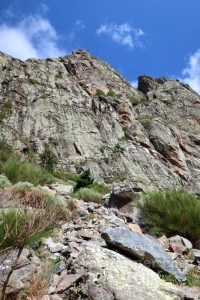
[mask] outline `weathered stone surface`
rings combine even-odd
[[[67,196],[71,193],[73,192],[73,186],[71,185],[57,184],[54,184],[50,185],[50,187],[51,189],[56,191],[57,194],[61,194],[62,195]]]
[[[88,278],[85,283],[83,291],[87,295],[88,299],[99,300],[112,300],[116,299],[121,300],[173,300],[185,299],[181,291],[170,283],[167,283],[160,279],[158,275],[148,268],[143,265],[133,261],[113,251],[92,245],[88,245],[85,250],[82,251],[76,260],[73,266],[74,270],[83,274],[87,271]]]
[[[108,245],[111,245],[125,253],[140,260],[145,264],[155,269],[160,269],[163,271],[173,275],[177,280],[181,281],[185,281],[186,279],[184,275],[178,268],[174,262],[171,258],[165,251],[161,245],[157,240],[136,232],[132,232],[124,228],[107,228],[102,234],[102,236]]]
[[[106,194],[102,199],[102,202],[105,207],[112,208],[116,208],[124,213],[126,213],[131,216],[132,215],[135,208],[133,203],[133,199],[137,197],[139,194],[139,192],[142,192],[142,189],[131,185],[120,185],[122,186],[117,186],[113,188],[112,192],[110,194]]]
[[[14,271],[11,276],[6,290],[6,294],[8,294],[19,291],[20,289],[27,288],[30,286],[31,281],[33,278],[33,276],[39,276],[42,270],[42,263],[38,257],[36,256],[32,250],[24,249],[22,253],[18,262],[17,267]],[[9,253],[10,254],[5,256],[5,259],[3,255],[0,256],[0,292],[1,294],[2,285],[10,269],[16,258],[17,253],[18,252],[14,250]]]
[[[71,274],[69,275],[61,275],[58,280],[57,282],[56,291],[57,293],[61,293],[68,289],[70,287],[78,280],[82,277],[81,276],[80,274]]]
[[[192,243],[187,239],[178,235],[174,236],[169,238],[169,242],[172,244],[174,244],[185,247],[187,251],[188,250],[191,250],[193,247]]]
[[[200,250],[198,249],[192,249],[191,252],[194,256],[196,258],[200,259]]]
[[[64,243],[58,242],[54,242],[52,238],[51,237],[47,239],[46,239],[44,243],[44,245],[46,245],[51,253],[60,252],[66,248],[63,244]]]
[[[158,187],[185,186],[200,194],[200,185],[198,180],[200,164],[199,144],[200,138],[199,132],[200,116],[200,97],[187,86],[177,81],[161,79],[157,80],[142,75],[139,80],[139,91],[135,89],[114,70],[109,65],[94,57],[85,51],[77,50],[72,55],[61,58],[42,60],[30,59],[24,62],[0,53],[0,108],[3,116],[0,122],[0,138],[13,145],[14,149],[24,157],[30,152],[37,156],[44,151],[46,144],[57,156],[59,161],[58,166],[65,170],[74,172],[89,168],[96,181],[122,182],[127,181],[145,190]],[[110,89],[114,92],[113,96],[105,95]],[[10,108],[6,109],[8,102]],[[102,91],[99,95],[98,90]]]

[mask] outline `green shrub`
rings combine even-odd
[[[26,244],[31,244],[42,237],[46,237],[59,220],[66,218],[67,214],[67,207],[63,199],[64,198],[55,197],[41,189],[35,188],[26,192],[26,201],[23,206],[13,207],[6,208],[0,209],[0,250],[6,249],[10,247],[15,248],[21,245],[22,241]],[[22,192],[21,197],[25,196]]]
[[[55,80],[60,79],[62,79],[62,72],[59,70],[55,76]]]
[[[30,190],[34,187],[33,184],[32,184],[28,182],[18,182],[12,187],[15,189],[20,192],[26,189],[26,190]]]
[[[178,234],[183,236],[189,239],[195,243],[196,241],[200,240],[200,202],[199,198],[195,195],[189,192],[183,190],[177,189],[172,189],[164,192],[158,191],[151,192],[145,195],[144,199],[144,203],[141,208],[143,217],[149,227],[151,232],[157,235],[161,235],[165,234],[169,236],[171,235]]]
[[[37,79],[31,78],[30,77],[29,82],[30,84],[35,85],[39,83]]]
[[[103,195],[109,193],[111,191],[109,187],[108,187],[104,184],[100,184],[94,183],[90,185],[89,188]]]
[[[80,188],[87,187],[93,183],[93,180],[91,176],[90,170],[89,169],[85,171],[79,176],[78,180],[77,178],[77,183],[75,187],[75,191],[79,190]]]
[[[19,181],[19,172],[21,164],[20,160],[15,156],[13,155],[11,155],[5,163],[2,169],[2,171],[8,178],[12,183],[17,183],[15,182]]]
[[[19,158],[15,156],[11,155],[5,163],[2,168],[2,171],[8,178],[12,183],[16,183],[20,181],[22,182],[27,181],[32,184],[35,185],[50,183],[54,180],[53,179],[52,175],[47,172],[41,168],[41,167],[31,163],[27,162],[21,162]]]
[[[114,154],[123,153],[124,152],[124,148],[118,143],[114,146],[113,152]]]
[[[50,172],[54,172],[53,171],[56,166],[58,161],[56,156],[49,148],[45,148],[43,152],[40,155],[40,165],[45,169]]]
[[[11,183],[7,177],[3,175],[0,175],[0,188],[10,187],[11,185]]]
[[[60,171],[61,170],[56,170],[51,174],[57,178],[58,178],[66,182],[70,181],[77,182],[79,178],[79,175],[73,173]]]
[[[82,188],[80,189],[75,193],[72,195],[76,198],[81,199],[87,202],[94,202],[99,203],[102,195],[98,192],[90,188]]]
[[[115,97],[113,96],[115,96],[115,92],[113,90],[109,90],[107,94],[107,96]]]
[[[97,89],[96,92],[96,96],[102,96],[100,95],[104,96],[105,96],[105,95],[104,91],[103,91],[99,89]]]
[[[13,153],[11,146],[6,143],[5,140],[1,140],[3,141],[0,141],[0,166],[12,155],[10,154],[14,154]]]
[[[159,77],[154,79],[157,83],[162,84],[166,82],[167,80],[167,78],[165,77]]]
[[[198,274],[196,273],[198,273],[195,269],[191,269],[191,271],[190,269],[187,275],[187,283],[189,287],[200,287],[200,278]]]

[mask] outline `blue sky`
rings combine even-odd
[[[55,57],[70,54],[74,49],[81,48],[88,50],[94,55],[108,62],[115,68],[127,79],[134,84],[140,74],[144,74],[156,77],[162,76],[180,79],[189,84],[200,94],[200,0],[194,0],[98,0],[13,0],[1,0],[0,7],[0,50],[23,60],[30,57]]]

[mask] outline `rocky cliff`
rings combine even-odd
[[[139,76],[138,89],[135,89],[111,67],[97,58],[82,50],[77,50],[71,55],[56,59],[39,60],[31,59],[24,62],[0,52],[0,139],[4,139],[14,147],[23,157],[33,153],[37,156],[48,145],[57,156],[59,161],[58,167],[64,170],[75,172],[90,168],[92,174],[96,181],[114,182],[127,180],[144,189],[156,187],[179,186],[184,186],[200,194],[200,185],[198,181],[200,166],[200,136],[199,132],[200,124],[200,96],[193,91],[190,87],[176,80],[170,80],[163,78],[152,79],[146,76]]]

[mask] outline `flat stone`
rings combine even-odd
[[[162,280],[156,273],[142,264],[131,260],[116,252],[91,244],[87,244],[86,248],[82,251],[72,266],[76,272],[86,273],[88,275],[83,288],[84,291],[87,295],[87,299],[100,300],[111,300],[115,299],[120,300],[183,300],[185,295],[175,286]],[[77,294],[78,297],[79,290]]]
[[[61,275],[58,280],[56,288],[56,292],[59,293],[61,293],[68,289],[70,287],[78,280],[82,277],[80,274],[72,274],[68,275]]]
[[[154,269],[159,269],[172,275],[179,281],[186,281],[186,277],[179,269],[171,258],[166,252],[158,241],[144,235],[145,234],[140,234],[136,232],[132,232],[124,228],[108,228],[102,233],[102,237],[108,245],[112,245],[117,249],[124,252],[124,253],[129,255],[142,261],[146,265],[150,266]]]

